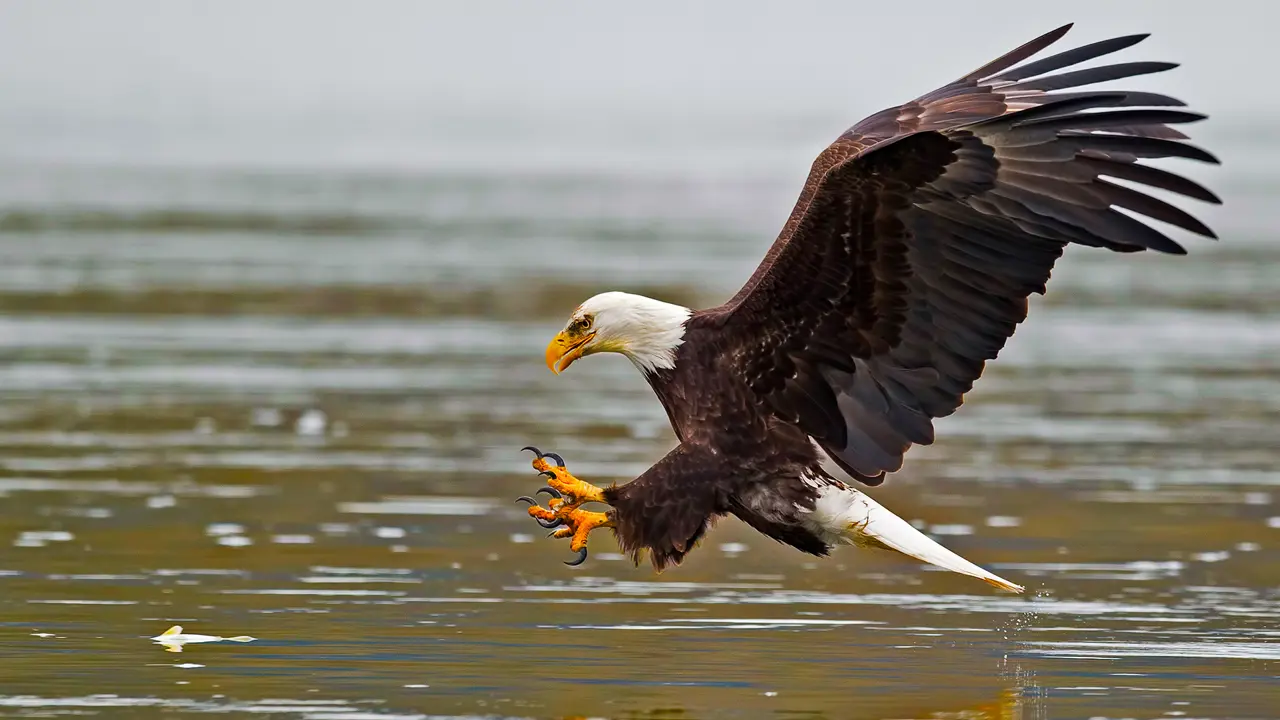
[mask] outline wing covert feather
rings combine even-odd
[[[1212,155],[1180,141],[1186,137],[1173,127],[1204,116],[1165,108],[1183,105],[1173,97],[1141,92],[1054,91],[1171,69],[1170,63],[1132,62],[1051,73],[1132,46],[1145,34],[1102,41],[1018,66],[1067,32],[1068,25],[1038,38],[973,73],[906,104],[876,113],[848,130],[817,157],[790,218],[752,277],[727,304],[696,314],[691,322],[716,329],[724,338],[726,369],[743,375],[753,391],[780,419],[797,424],[854,477],[873,485],[898,468],[910,445],[933,442],[932,419],[950,414],[1026,316],[1029,293],[1043,293],[1053,265],[1069,243],[1120,251],[1186,252],[1162,232],[1118,208],[1212,238],[1212,230],[1180,208],[1142,192],[1143,185],[1216,204],[1217,196],[1186,178],[1138,163],[1139,159],[1177,157],[1216,162]]]

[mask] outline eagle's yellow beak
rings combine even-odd
[[[574,335],[562,330],[548,345],[546,351],[546,364],[553,373],[559,374],[584,354],[586,348],[595,337],[594,331],[583,335]]]

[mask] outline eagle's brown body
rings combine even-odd
[[[626,484],[605,490],[606,501],[614,507],[615,530],[624,549],[635,551],[648,548],[656,568],[679,562],[700,538],[713,518],[730,512],[764,534],[813,554],[825,555],[831,547],[804,524],[802,511],[812,510],[819,485],[836,482],[820,469],[820,453],[801,428],[781,420],[760,404],[758,397],[741,376],[718,371],[729,350],[719,346],[715,329],[703,325],[706,315],[690,319],[687,340],[677,352],[675,368],[645,374],[667,412],[681,444],[641,476]],[[731,434],[715,432],[713,428],[732,428]]]

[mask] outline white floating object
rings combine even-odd
[[[1022,523],[1021,518],[1014,516],[1003,516],[998,515],[988,517],[985,522],[988,527],[997,528],[1006,528],[1019,527]]]
[[[42,547],[50,542],[67,542],[74,539],[74,535],[66,531],[48,530],[50,531],[25,531],[20,533],[19,537],[15,540],[14,545],[20,547]]]
[[[164,647],[167,652],[181,652],[184,645],[189,644],[221,642],[238,642],[242,643],[253,642],[256,638],[249,636],[240,636],[226,637],[209,635],[184,633],[182,626],[176,625],[171,627],[162,634],[151,639]]]
[[[253,539],[240,535],[219,536],[216,542],[220,545],[230,547],[246,547],[253,544]]]
[[[295,423],[295,432],[300,435],[313,436],[322,435],[327,427],[328,419],[326,415],[323,411],[316,409],[310,409],[301,414]]]
[[[406,532],[403,528],[384,526],[375,528],[374,534],[377,538],[388,539],[399,539],[406,537]]]

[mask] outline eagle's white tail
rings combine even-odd
[[[815,508],[816,519],[827,529],[837,529],[841,540],[854,545],[880,547],[896,551],[951,571],[978,578],[992,585],[1011,592],[1022,593],[1024,588],[987,571],[944,547],[927,536],[865,494],[853,488],[823,488]]]

